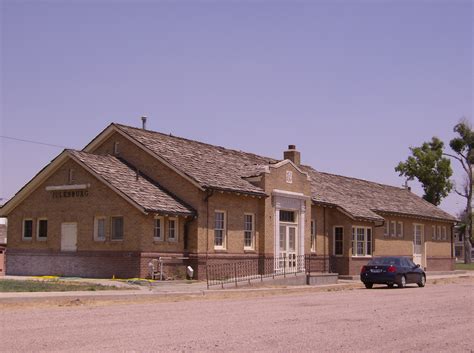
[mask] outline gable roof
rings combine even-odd
[[[454,217],[408,190],[403,188],[386,185],[359,179],[326,173],[319,172],[308,166],[302,166],[303,170],[307,171],[311,178],[312,196],[313,201],[317,203],[336,205],[343,209],[355,218],[379,220],[384,220],[379,214],[391,214],[432,219],[456,221]]]
[[[163,158],[174,167],[194,180],[204,188],[209,188],[261,195],[265,195],[263,190],[249,182],[245,178],[258,175],[266,171],[268,167],[282,161],[254,154],[225,148],[161,133],[113,123],[112,125],[157,155]],[[338,207],[352,218],[375,221],[383,221],[381,214],[392,214],[441,220],[456,221],[456,218],[405,189],[354,178],[319,172],[308,166],[300,166],[301,170],[311,177],[312,199],[315,203],[326,204]]]
[[[187,139],[118,124],[113,124],[119,129],[151,151],[165,160],[170,164],[197,182],[201,187],[266,196],[265,191],[242,178],[246,174],[259,166],[277,163],[278,160],[240,151],[233,150]]]
[[[0,214],[7,215],[32,192],[68,160],[69,158],[75,161],[91,173],[127,201],[143,212],[152,212],[176,215],[182,215],[186,216],[195,214],[194,210],[171,194],[155,182],[151,180],[146,176],[137,172],[134,168],[128,165],[124,162],[113,156],[96,155],[74,150],[65,150],[53,160],[44,168],[11,199],[0,209]]]
[[[108,155],[96,155],[72,150],[68,150],[71,156],[92,171],[97,176],[124,196],[128,198],[147,212],[151,212],[164,213],[176,215],[191,215],[195,214],[194,210],[189,206],[172,195],[158,184],[128,165],[123,161],[114,156]]]

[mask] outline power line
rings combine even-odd
[[[42,142],[24,139],[17,138],[8,136],[0,135],[0,139],[1,138],[12,140],[29,143],[54,147],[66,149],[70,148],[65,146],[52,144]]]

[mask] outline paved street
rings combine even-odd
[[[364,351],[405,352],[421,351],[428,352],[470,352],[474,345],[473,335],[474,319],[474,283],[472,277],[457,279],[447,284],[429,284],[424,289],[413,286],[403,289],[356,289],[340,291],[267,296],[245,299],[245,292],[231,299],[196,299],[183,301],[131,304],[107,304],[99,306],[82,305],[78,306],[12,307],[3,308],[0,320],[1,352],[50,351],[114,352],[119,351],[340,351],[360,352]]]

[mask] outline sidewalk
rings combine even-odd
[[[190,296],[203,296],[218,293],[234,293],[276,291],[286,292],[297,291],[308,291],[320,289],[329,289],[340,290],[346,288],[355,288],[362,285],[357,275],[357,279],[347,279],[339,280],[337,284],[332,284],[313,286],[304,285],[294,286],[277,286],[269,284],[265,285],[258,284],[249,286],[243,285],[236,288],[230,288],[222,289],[218,286],[214,286],[207,290],[207,283],[202,281],[157,281],[150,284],[152,285],[132,285],[115,280],[103,279],[90,279],[80,278],[64,279],[67,280],[94,283],[106,285],[128,286],[134,289],[126,290],[84,291],[54,292],[0,292],[0,304],[28,301],[38,301],[52,299],[71,300],[81,298],[95,300],[107,300],[122,299],[133,300],[134,298],[157,297]],[[447,278],[474,277],[474,271],[455,271],[447,272],[427,272],[427,281]],[[12,276],[5,276],[4,279],[16,279],[20,280],[39,279],[34,277]]]

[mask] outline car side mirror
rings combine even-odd
[[[416,268],[420,268],[420,264],[416,264],[415,267]]]

